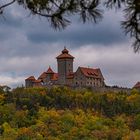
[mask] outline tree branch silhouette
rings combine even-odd
[[[4,13],[3,12],[3,9],[11,5],[17,1],[15,0],[14,0],[10,2],[0,6],[0,14]]]
[[[84,23],[88,21],[90,21],[94,23],[98,23],[102,18],[103,17],[103,13],[100,6],[104,5],[107,9],[112,8],[110,9],[115,8],[123,10],[124,14],[124,20],[125,21],[121,22],[121,26],[125,33],[126,34],[130,35],[131,39],[132,37],[134,41],[133,45],[135,53],[136,52],[140,51],[140,0],[12,0],[12,1],[6,4],[0,6],[0,14],[2,15],[5,8],[11,5],[16,2],[18,4],[29,10],[31,14],[36,15],[47,18],[52,27],[56,29],[63,29],[69,25],[70,25],[71,21],[69,17],[71,16],[78,15],[82,21]]]

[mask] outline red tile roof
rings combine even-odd
[[[58,73],[54,73],[52,79],[50,79],[54,81],[58,80]]]
[[[49,67],[46,73],[49,74],[53,74],[54,73],[50,66]]]
[[[36,80],[34,76],[31,76],[26,79],[25,80],[35,81]]]
[[[69,53],[69,52],[64,46],[64,50],[62,50],[62,53]]]
[[[47,72],[43,72],[39,77],[38,79],[40,80],[46,78],[48,74]],[[52,74],[52,79],[50,80],[55,80],[53,81],[58,80],[58,73],[52,73],[53,75]]]
[[[135,86],[132,88],[140,88],[140,82],[137,82]]]
[[[90,77],[101,78],[102,76],[101,72],[99,68],[96,69],[83,67],[79,67],[81,71],[86,77]]]
[[[55,58],[60,59],[67,58],[74,59],[74,57],[68,53],[70,52],[68,51],[65,47],[63,51],[62,49],[62,53],[58,56]]]
[[[46,75],[48,74],[54,74],[54,72],[51,68],[50,66],[47,71],[48,72],[43,72],[39,77],[38,79],[42,79],[48,76]]]
[[[46,72],[43,72],[39,77],[38,79],[42,79],[46,77],[47,76]]]

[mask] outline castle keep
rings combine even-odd
[[[25,80],[25,85],[28,89],[28,87],[49,86],[58,85],[74,87],[104,87],[105,85],[103,76],[100,69],[99,68],[95,68],[79,67],[78,68],[75,73],[73,70],[73,67],[74,57],[68,53],[70,52],[65,48],[62,50],[61,54],[56,57],[57,61],[57,68],[58,73],[56,73],[49,67],[47,71],[43,72],[36,80],[34,76],[31,76],[26,79]]]

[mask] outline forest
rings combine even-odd
[[[96,93],[88,89],[79,90],[75,90],[65,87],[59,87],[55,86],[50,89],[37,87],[35,88],[29,88],[19,87],[11,91],[7,90],[0,89],[0,140],[139,140],[140,138],[140,91],[134,89],[129,93],[121,92],[115,93],[111,92],[103,93]]]

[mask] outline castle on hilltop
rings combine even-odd
[[[25,80],[25,84],[26,88],[31,87],[44,87],[56,85],[66,86],[73,87],[104,87],[105,85],[104,78],[100,69],[99,68],[95,68],[79,67],[78,68],[75,73],[73,70],[73,67],[74,57],[68,53],[70,52],[65,48],[64,48],[61,53],[61,54],[56,57],[57,61],[57,65],[58,73],[56,73],[49,67],[47,71],[43,72],[36,80],[34,76],[31,76],[26,79]]]

